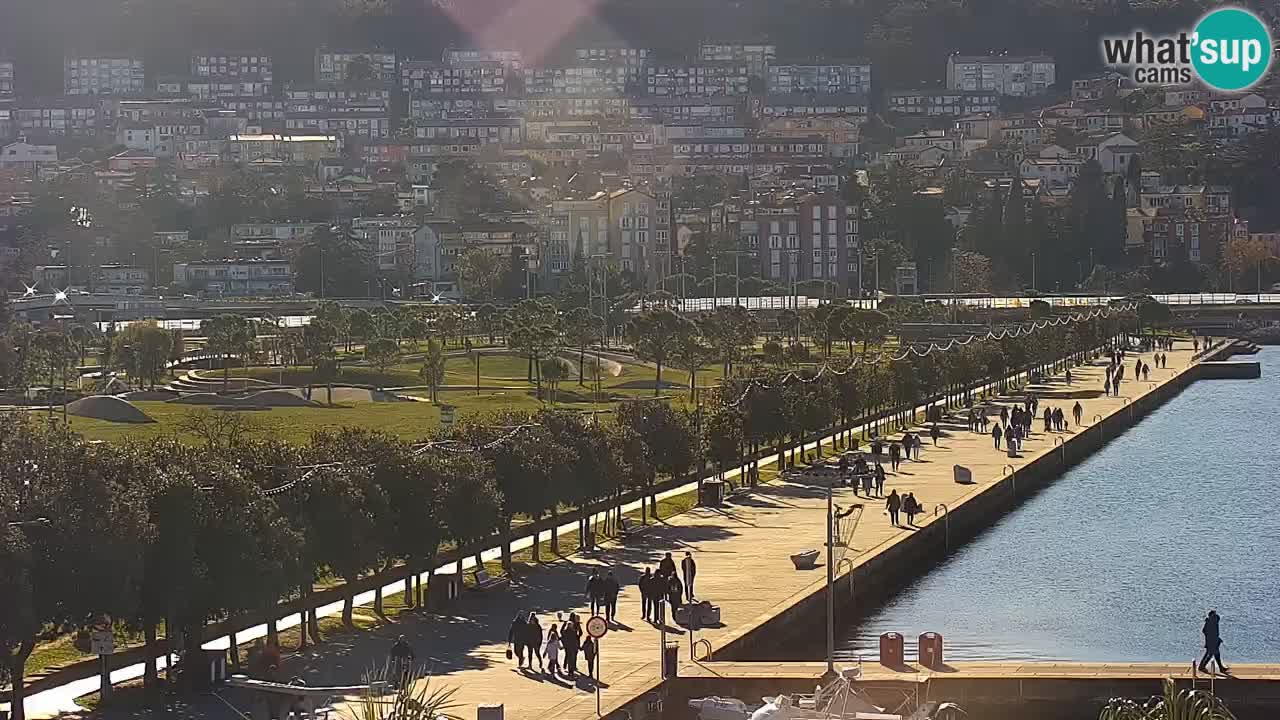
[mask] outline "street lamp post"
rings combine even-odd
[[[835,674],[834,661],[834,536],[833,528],[834,522],[833,494],[834,490],[834,481],[828,481],[826,499],[827,503],[826,534],[827,551],[826,555],[827,583],[826,601],[827,609],[826,645],[827,651],[827,676],[834,678]]]

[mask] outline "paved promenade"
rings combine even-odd
[[[795,571],[788,555],[824,546],[825,495],[821,489],[793,483],[775,483],[719,509],[696,509],[653,527],[621,544],[606,545],[596,557],[573,556],[538,568],[509,589],[465,594],[452,616],[406,616],[379,631],[336,639],[289,659],[286,675],[303,675],[311,685],[356,683],[365,669],[383,663],[395,635],[405,634],[440,682],[457,688],[463,718],[474,718],[476,703],[504,702],[507,718],[595,718],[593,686],[583,679],[574,684],[521,671],[505,656],[507,627],[517,612],[537,612],[545,629],[559,613],[577,612],[584,620],[588,614],[582,590],[592,569],[612,568],[625,587],[619,603],[619,621],[602,642],[604,712],[656,685],[661,633],[641,619],[635,580],[645,567],[654,567],[667,551],[678,560],[690,550],[698,561],[697,596],[721,606],[723,627],[699,632],[715,648],[759,625],[825,582],[825,570]],[[1018,460],[993,449],[991,437],[969,432],[961,416],[942,424],[943,434],[936,448],[926,437],[920,462],[905,462],[898,473],[890,473],[885,491],[913,492],[928,510],[918,523],[942,522],[933,512],[939,502],[954,508],[968,496],[979,493],[1003,476],[1006,462],[1019,467],[1055,448],[1055,437],[1069,437],[1073,432],[1044,434],[1039,419]],[[1037,390],[1041,407],[1062,407],[1068,418],[1077,399],[1084,406],[1084,422],[1121,411],[1127,402],[1188,368],[1193,353],[1189,342],[1168,353],[1170,370],[1152,370],[1151,383],[1131,380],[1135,354],[1126,358],[1128,377],[1116,398],[1102,395],[1103,364],[1074,369],[1072,386],[1056,378]],[[879,504],[871,504],[848,542],[850,559],[856,562],[908,537],[914,530],[893,527]],[[952,478],[953,463],[971,468],[976,485],[957,485]],[[673,627],[668,639],[680,642],[682,660],[689,660],[689,637]],[[836,502],[846,506],[854,501],[850,489],[838,490]],[[999,399],[1012,406],[1021,396]],[[1150,364],[1151,352],[1139,356]]]

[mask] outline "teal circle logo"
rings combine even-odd
[[[1254,85],[1263,77],[1270,65],[1273,50],[1271,36],[1265,23],[1252,12],[1240,8],[1230,7],[1215,10],[1205,15],[1196,25],[1193,37],[1192,64],[1201,80],[1213,89],[1230,92],[1244,90]]]

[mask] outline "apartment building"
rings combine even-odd
[[[842,294],[857,290],[859,279],[860,226],[856,206],[848,206],[837,193],[800,193],[788,192],[761,197],[743,208],[740,234],[742,250],[758,256],[761,274],[765,278],[784,285],[809,280],[823,280],[835,283]]]
[[[187,291],[214,295],[237,296],[252,296],[285,295],[293,293],[293,275],[290,263],[285,260],[241,259],[200,260],[199,261],[174,264],[174,284]]]
[[[485,93],[501,94],[507,91],[509,66],[500,61],[472,62],[461,65],[455,65],[425,61],[406,61],[400,65],[400,87],[407,93],[418,95]]]
[[[662,97],[700,97],[707,98],[727,96],[744,96],[748,91],[752,74],[751,65],[744,61],[727,61],[705,60],[695,64],[652,64],[645,67],[642,91],[648,95]]]
[[[1139,206],[1143,211],[1176,210],[1195,210],[1202,211],[1210,216],[1232,216],[1231,188],[1224,186],[1188,185],[1177,186],[1159,186],[1143,188],[1139,195]]]
[[[343,84],[352,79],[351,66],[353,62],[367,64],[370,77],[366,79],[382,83],[391,83],[397,79],[397,57],[395,53],[375,50],[333,50],[323,48],[316,50],[315,63],[315,81],[324,84]]]
[[[285,129],[291,134],[318,135],[331,135],[371,139],[382,139],[392,136],[392,121],[388,112],[375,106],[347,106],[312,112],[290,112],[285,114]]]
[[[819,94],[792,93],[788,94],[770,94],[761,101],[758,112],[761,119],[767,121],[775,118],[796,117],[816,118],[821,117],[848,117],[860,121],[865,120],[868,115],[870,104],[867,95],[839,94]]]
[[[888,107],[891,112],[912,116],[952,118],[981,113],[995,113],[999,107],[999,93],[987,90],[959,91],[931,90],[892,91],[888,97]]]
[[[488,49],[448,49],[443,54],[442,61],[448,65],[458,67],[474,64],[482,64],[499,63],[512,70],[520,70],[524,64],[522,51],[514,50]]]
[[[526,68],[523,74],[524,93],[528,96],[620,96],[624,94],[635,73],[632,69],[622,65],[595,64],[564,67]]]
[[[1053,58],[1045,55],[1023,56],[979,56],[951,55],[947,60],[946,75],[947,88],[951,90],[974,91],[991,91],[1003,96],[1026,97],[1044,94],[1056,83],[1056,64]]]
[[[442,227],[439,232],[439,260],[438,272],[441,277],[457,277],[459,258],[468,251],[477,250],[490,253],[502,258],[524,257],[531,271],[538,270],[539,230],[525,223],[515,222],[474,222]]]
[[[312,166],[323,159],[336,157],[341,153],[342,143],[340,136],[329,135],[240,134],[227,138],[225,155],[228,160],[238,163],[250,163],[261,160],[273,160],[293,165]]]
[[[764,76],[767,67],[776,61],[778,47],[774,44],[762,43],[705,43],[699,46],[698,59],[703,62],[725,62],[738,64],[745,63],[750,74],[760,77]]]
[[[374,265],[380,272],[389,272],[415,266],[415,235],[419,226],[416,220],[411,216],[393,216],[391,217],[360,217],[353,220],[351,226],[352,237],[363,245],[373,259]]]
[[[248,97],[265,97],[274,95],[274,87],[270,81],[248,78],[161,77],[156,81],[156,91],[159,96],[189,98],[202,101],[219,100],[227,98]]]
[[[356,87],[340,87],[329,85],[291,84],[285,85],[284,94],[286,110],[293,112],[317,112],[327,108],[347,106],[375,106],[383,110],[389,109],[391,101],[391,87],[386,84],[367,84]]]
[[[270,83],[274,80],[273,59],[270,55],[259,53],[210,53],[194,53],[191,58],[191,75],[196,78],[239,79],[261,80]]]
[[[28,99],[15,101],[12,110],[12,123],[16,132],[20,134],[48,134],[85,137],[96,135],[99,129],[100,106],[94,99],[85,97],[62,97],[45,99]]]
[[[4,57],[0,57],[0,99],[7,99],[13,97],[15,90],[15,65],[13,61]]]
[[[64,93],[71,96],[86,95],[132,95],[144,93],[146,87],[145,65],[141,58],[122,56],[106,56],[104,57],[68,57],[64,59]]]
[[[94,289],[98,292],[123,295],[140,295],[145,293],[151,288],[151,281],[150,272],[145,268],[139,266],[110,264],[97,267],[97,280],[94,284]]]
[[[424,140],[476,138],[483,144],[499,143],[508,144],[518,144],[524,142],[525,132],[525,122],[523,118],[486,118],[482,119],[450,120],[418,120],[414,121],[413,134],[415,138]]]
[[[871,65],[869,61],[850,61],[838,63],[816,63],[770,64],[767,69],[766,86],[768,92],[781,94],[796,93],[828,94],[833,95],[870,94],[872,86]]]

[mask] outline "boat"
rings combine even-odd
[[[763,697],[763,704],[751,709],[739,699],[712,697],[689,700],[689,707],[699,711],[698,720],[958,720],[965,717],[964,711],[953,703],[930,701],[919,704],[908,714],[890,711],[878,705],[854,683],[862,676],[858,668],[843,670],[835,680],[824,687],[818,687],[813,694],[795,694]]]

